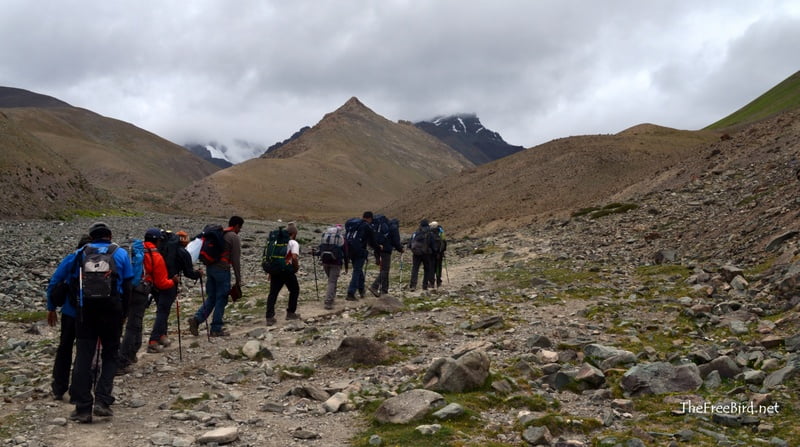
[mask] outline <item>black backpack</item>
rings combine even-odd
[[[320,244],[318,248],[320,259],[323,264],[334,265],[340,264],[344,257],[343,245],[344,243],[344,236],[340,234],[340,228],[336,227],[329,227],[322,235]]]
[[[385,215],[376,214],[373,219],[371,224],[378,244],[382,246],[384,251],[391,251],[391,239],[389,222]]]
[[[80,269],[81,305],[83,305],[83,301],[90,301],[105,299],[119,295],[117,284],[118,277],[117,266],[113,256],[118,246],[115,244],[109,244],[105,252],[101,252],[99,248],[89,245],[85,246],[82,250],[82,255]]]
[[[210,224],[205,227],[203,231],[199,236],[201,238],[202,242],[199,258],[204,265],[208,266],[216,263],[220,261],[225,248],[224,234],[224,230],[222,226],[217,224]]]
[[[431,236],[432,238],[430,227],[426,226],[424,227],[420,227],[412,236],[410,247],[413,254],[418,256],[432,253],[431,246]]]
[[[282,226],[277,229],[270,232],[267,243],[262,254],[262,267],[265,273],[289,272],[294,270],[293,264],[287,263],[286,259],[290,237],[289,232]]]
[[[179,250],[181,249],[180,238],[174,233],[166,231],[162,231],[162,239],[158,247],[158,251],[162,256],[166,265],[169,278],[177,274],[182,270],[179,259]]]
[[[346,221],[345,226],[345,239],[348,246],[348,253],[351,259],[364,257],[366,253],[366,242],[364,239],[365,235],[364,235],[366,222],[363,219],[355,217]]]

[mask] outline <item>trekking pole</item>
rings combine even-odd
[[[95,364],[92,388],[93,390],[97,387],[100,365],[100,360],[101,348],[102,346],[100,337],[98,337],[95,349]]]
[[[448,284],[449,285],[450,285],[449,274],[447,267],[446,256],[442,255],[444,269],[445,269],[446,276]]]
[[[180,299],[180,286],[178,286],[178,291],[175,302],[176,308],[177,325],[178,333],[179,357],[179,359],[182,363],[182,345],[181,338],[180,315],[180,307],[179,303]]]
[[[316,266],[316,262],[314,258],[315,257],[313,248],[312,251],[312,261],[314,274],[315,284],[316,294],[318,301],[320,298],[318,286],[317,271]]]

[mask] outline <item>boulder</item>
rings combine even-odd
[[[483,386],[489,374],[490,360],[485,351],[478,350],[468,352],[457,359],[449,358],[440,358],[435,360],[423,377],[424,388],[432,390],[451,392],[463,392],[473,390]]]
[[[702,377],[706,377],[711,371],[717,371],[722,378],[733,378],[742,372],[742,368],[736,363],[734,359],[729,356],[719,356],[708,363],[698,366]]]
[[[221,427],[203,434],[197,439],[197,443],[202,444],[214,443],[218,445],[227,444],[236,441],[239,437],[238,427]]]
[[[443,396],[438,393],[429,390],[415,389],[403,393],[397,396],[388,399],[383,402],[376,411],[375,418],[379,423],[405,424],[423,418],[431,411],[443,407],[445,403]]]
[[[320,358],[320,362],[333,366],[344,367],[350,367],[356,365],[374,366],[387,363],[394,356],[400,355],[399,353],[380,342],[366,337],[346,337],[342,341],[337,349],[326,354]]]
[[[622,389],[632,395],[661,394],[673,392],[684,392],[697,390],[703,383],[698,366],[692,363],[676,366],[666,362],[656,362],[652,363],[636,365],[624,373],[621,382]]]

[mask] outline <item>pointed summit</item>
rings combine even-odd
[[[506,143],[498,133],[488,129],[483,126],[476,114],[467,113],[454,115],[437,117],[430,121],[422,121],[414,124],[419,128],[440,139],[477,165],[489,162],[515,153],[525,149],[521,146],[514,146]]]
[[[204,179],[184,193],[201,195],[208,191],[219,191],[231,208],[257,216],[273,216],[278,213],[319,218],[332,217],[339,219],[360,213],[365,209],[378,209],[382,204],[395,199],[430,180],[454,174],[473,166],[466,158],[436,138],[408,123],[395,123],[378,114],[353,97],[314,126],[275,150],[270,150],[259,158],[246,161]],[[299,180],[291,184],[292,194],[282,195],[273,192],[286,190],[287,173]],[[204,200],[191,201],[200,205]]]

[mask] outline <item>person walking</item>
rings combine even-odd
[[[170,275],[163,255],[158,248],[163,240],[162,230],[156,228],[149,228],[145,234],[145,258],[143,263],[145,268],[145,281],[152,284],[151,294],[156,303],[157,309],[153,332],[166,333],[167,319],[171,305],[174,301],[180,278],[178,274]],[[147,349],[147,353],[158,353],[163,352],[164,347],[169,346],[168,340],[153,338],[151,333]]]
[[[443,227],[438,222],[434,221],[430,223],[432,233],[433,245],[433,267],[435,283],[436,287],[438,288],[442,286],[442,277],[443,265],[445,257],[445,253],[447,248],[447,243]]]
[[[104,222],[96,222],[88,230],[92,241],[77,252],[80,260],[79,277],[73,279],[79,282],[76,328],[76,353],[69,392],[76,409],[69,415],[71,420],[83,423],[92,422],[92,416],[109,417],[114,416],[110,406],[114,403],[113,382],[117,367],[117,359],[123,321],[127,314],[131,294],[133,271],[127,251],[111,242],[112,232]],[[102,367],[92,394],[92,362],[100,339]]]
[[[346,274],[348,269],[347,254],[347,247],[342,226],[338,224],[328,228],[322,235],[321,242],[315,251],[311,251],[313,256],[319,256],[322,266],[327,278],[327,284],[324,302],[324,309],[329,310],[334,308],[337,284],[343,266]]]
[[[376,253],[382,249],[377,243],[371,224],[374,214],[370,211],[365,211],[360,219],[354,218],[347,221],[345,226],[346,234],[346,242],[348,246],[348,253],[349,259],[352,265],[352,273],[351,280],[348,287],[346,300],[352,301],[356,300],[355,294],[357,291],[362,299],[365,291],[365,276],[364,269],[369,252],[368,247],[373,249]]]
[[[194,269],[191,260],[191,256],[186,250],[178,234],[174,234],[168,231],[161,231],[157,229],[150,229],[154,232],[159,231],[161,237],[158,243],[160,253],[163,258],[166,270],[166,275],[174,281],[174,286],[164,289],[158,285],[153,293],[157,303],[156,315],[148,343],[148,352],[153,353],[162,352],[164,348],[170,346],[171,341],[167,335],[169,316],[178,294],[181,274],[191,279],[200,279],[201,271]]]
[[[433,243],[430,225],[427,219],[422,219],[418,228],[412,235],[408,245],[413,253],[409,287],[410,291],[415,291],[417,284],[420,265],[423,269],[423,274],[422,289],[426,290],[430,287],[434,287],[435,281],[433,271]]]
[[[381,219],[374,219],[372,224],[378,241],[381,247],[380,251],[375,253],[376,258],[379,258],[379,272],[369,289],[372,294],[376,297],[388,293],[391,264],[391,256],[393,251],[397,251],[402,254],[404,251],[400,237],[399,230],[399,220],[395,219],[389,220],[382,216]]]
[[[235,281],[232,288],[239,288],[241,283],[241,242],[238,235],[244,225],[244,218],[237,216],[233,216],[229,219],[228,227],[223,230],[224,247],[220,259],[207,266],[206,288],[207,298],[202,305],[196,312],[194,316],[188,319],[189,329],[192,334],[196,336],[199,334],[199,324],[207,319],[213,312],[210,335],[214,337],[231,335],[224,328],[224,311],[228,302],[228,298],[231,288],[231,270],[233,270]]]
[[[46,307],[48,311],[47,321],[49,326],[54,327],[59,323],[56,309],[60,308],[61,316],[60,335],[52,372],[51,393],[53,399],[59,401],[63,400],[63,395],[69,390],[70,375],[73,358],[73,347],[76,336],[76,295],[78,284],[72,279],[77,275],[76,268],[77,264],[76,260],[77,252],[72,252],[61,261],[50,279],[47,289],[47,300]],[[88,234],[81,237],[77,246],[78,250],[92,240]]]
[[[289,238],[286,249],[285,260],[285,268],[280,269],[276,269],[267,274],[270,282],[270,288],[266,305],[266,325],[271,326],[276,324],[275,313],[275,307],[278,295],[285,284],[289,292],[289,297],[287,307],[286,320],[296,320],[300,319],[300,315],[296,312],[297,308],[300,289],[296,274],[299,269],[299,258],[300,248],[299,244],[296,240],[298,230],[294,222],[288,222],[286,230],[288,232]]]

